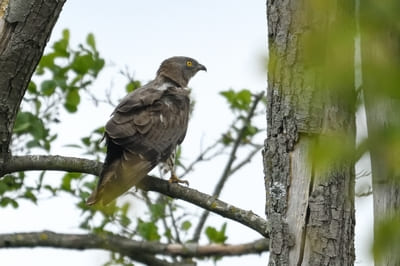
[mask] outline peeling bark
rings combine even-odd
[[[333,159],[327,169],[322,169],[308,157],[314,146],[323,145],[330,139],[344,136],[343,145],[348,145],[351,151],[354,147],[355,125],[354,117],[353,50],[353,8],[350,2],[340,0],[316,6],[318,1],[267,1],[269,45],[268,86],[267,95],[267,138],[265,142],[264,161],[265,180],[267,197],[266,213],[270,226],[270,258],[269,265],[352,265],[354,261],[354,248],[353,244],[354,232],[354,160]],[[337,40],[339,31],[342,42],[338,45]]]
[[[2,0],[0,3],[0,169],[10,156],[9,146],[10,144],[12,131],[17,113],[23,96],[33,73],[40,59],[53,27],[64,4],[65,0]]]

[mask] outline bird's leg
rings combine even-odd
[[[189,186],[189,182],[188,181],[179,179],[175,173],[175,165],[176,149],[169,157],[166,162],[168,169],[171,173],[171,176],[169,180],[167,181],[170,183],[180,183],[185,184],[188,186]]]
[[[171,176],[169,180],[167,181],[170,183],[181,183],[186,185],[189,186],[189,182],[186,180],[179,179],[176,175],[174,171],[171,171]]]

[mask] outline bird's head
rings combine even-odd
[[[162,62],[157,72],[157,76],[162,76],[169,79],[174,82],[178,84],[180,87],[185,88],[188,84],[189,80],[199,71],[202,70],[207,71],[206,67],[198,62],[194,59],[189,57],[180,56],[176,56],[167,59]]]

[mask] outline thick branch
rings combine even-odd
[[[155,191],[174,198],[178,198],[198,206],[227,218],[238,222],[258,232],[263,236],[268,237],[268,229],[267,221],[250,211],[247,211],[228,204],[213,197],[195,190],[175,184],[171,184],[164,180],[151,176],[147,176],[138,187],[148,191]],[[30,155],[28,156],[17,156],[10,159],[4,166],[0,176],[17,171],[38,170],[54,170],[86,173],[95,175],[99,175],[102,165],[100,162],[93,161],[79,158],[58,156],[48,156]]]
[[[258,232],[263,236],[268,237],[268,226],[267,221],[255,214],[251,211],[247,211],[228,204],[213,197],[193,189],[188,188],[177,184],[171,184],[168,182],[155,177],[147,176],[148,177],[141,182],[140,187],[145,190],[151,191],[155,191],[174,198],[178,198],[198,206],[227,218],[238,222]]]
[[[77,172],[91,174],[98,176],[100,173],[102,166],[100,162],[95,161],[86,159],[71,157],[67,157],[55,155],[56,156],[34,155],[29,155],[25,156],[13,156],[3,165],[3,169],[0,173],[0,177],[7,174],[20,171],[43,170],[54,170],[70,172]]]
[[[8,234],[0,234],[0,248],[47,247],[73,249],[83,250],[86,249],[102,249],[120,253],[130,257],[134,260],[138,260],[138,255],[145,253],[145,257],[151,255],[161,255],[191,257],[224,256],[234,256],[260,253],[268,251],[268,240],[264,239],[257,240],[249,243],[234,245],[228,245],[214,244],[202,246],[194,243],[184,244],[164,244],[156,242],[147,242],[137,241],[114,235],[77,234],[60,234],[48,231],[41,232],[20,233]],[[144,260],[139,257],[140,261]]]

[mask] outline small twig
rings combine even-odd
[[[219,139],[200,153],[187,167],[184,167],[185,171],[183,174],[179,175],[180,178],[182,178],[192,171],[195,165],[200,162],[208,161],[214,158],[223,152],[223,148],[219,149],[214,153],[207,157],[206,158],[207,153],[214,149],[221,140]]]
[[[367,191],[358,193],[357,192],[355,196],[358,197],[367,197],[371,195],[372,195],[373,191],[371,187],[369,187]]]
[[[357,173],[356,174],[355,179],[359,179],[365,177],[367,177],[371,175],[371,172],[366,170],[363,170]]]
[[[263,92],[256,95],[252,105],[248,113],[246,118],[244,120],[242,128],[240,129],[236,139],[235,139],[228,161],[225,167],[221,177],[218,182],[216,186],[212,195],[215,197],[219,196],[230,174],[233,163],[236,158],[236,154],[246,129],[254,115],[257,106],[264,94]],[[201,216],[194,233],[192,241],[194,242],[198,242],[200,237],[201,232],[203,228],[208,217],[209,213],[208,211],[204,211]]]
[[[248,164],[255,155],[260,152],[260,150],[264,147],[261,145],[255,145],[255,149],[249,153],[247,157],[245,158],[239,163],[231,169],[230,173],[231,175],[233,174],[245,165]]]
[[[174,215],[171,205],[171,204],[169,201],[167,204],[171,219],[171,222],[175,232],[176,238],[177,243],[182,243],[180,237],[179,231],[177,227],[176,221]]]

